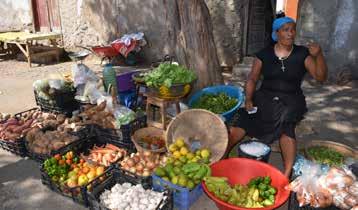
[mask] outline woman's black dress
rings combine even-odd
[[[249,115],[244,108],[239,109],[237,127],[243,128],[249,136],[255,137],[266,143],[271,143],[283,134],[295,139],[295,128],[297,123],[303,119],[303,116],[307,110],[305,99],[301,88],[301,84],[306,71],[304,62],[309,53],[306,47],[294,45],[293,51],[287,59],[280,61],[275,54],[273,46],[267,47],[256,54],[256,57],[262,61],[262,68],[261,72],[263,79],[261,87],[254,94],[253,100],[254,106],[258,107],[257,113]],[[282,68],[282,61],[285,68],[283,72]]]

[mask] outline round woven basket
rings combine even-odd
[[[356,159],[358,159],[358,151],[346,145],[339,143],[331,141],[315,140],[314,140],[306,144],[305,145],[305,154],[308,159],[313,160],[314,160],[308,153],[308,149],[312,147],[319,146],[323,146],[334,150],[340,153],[344,156],[346,157],[350,157]]]
[[[201,109],[193,109],[184,111],[177,115],[175,119],[171,121],[166,132],[166,143],[167,149],[178,137],[182,137],[185,141],[186,144],[191,145],[193,140],[200,141],[201,148],[207,148],[211,150],[211,155],[210,162],[212,163],[217,161],[221,159],[225,153],[228,143],[228,134],[226,126],[222,119],[217,115],[209,111]]]
[[[148,149],[141,146],[140,143],[141,138],[145,137],[146,136],[155,136],[162,137],[165,141],[165,138],[164,131],[160,129],[153,127],[144,127],[146,128],[142,128],[134,132],[133,136],[131,137],[134,144],[138,152],[145,151],[150,151],[154,153],[161,153],[166,152],[166,147],[164,147],[157,149]]]

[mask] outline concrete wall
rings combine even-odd
[[[95,45],[108,43],[124,34],[143,31],[149,44],[144,50],[145,58],[150,61],[156,60],[162,57],[173,52],[168,43],[172,38],[172,27],[168,24],[170,18],[176,18],[172,15],[175,8],[172,0],[89,0],[62,0],[60,4],[62,27],[66,47],[72,47],[76,45]],[[214,31],[214,36],[217,47],[220,63],[227,65],[231,65],[237,62],[240,54],[241,40],[241,25],[239,9],[241,7],[240,0],[207,0],[207,2],[213,23]]]
[[[300,17],[298,21],[297,31],[298,33],[298,42],[304,43],[312,39],[320,44],[324,51],[328,65],[331,78],[334,78],[337,73],[344,69],[350,69],[356,79],[358,76],[358,41],[357,37],[358,33],[358,1],[352,0],[332,0],[328,1],[320,0],[300,0]]]
[[[19,30],[26,28],[31,28],[32,26],[32,17],[31,6],[28,0],[0,0],[0,31]]]

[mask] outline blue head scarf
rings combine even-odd
[[[295,22],[292,18],[288,17],[280,17],[282,18],[278,18],[274,20],[272,27],[272,39],[277,42],[278,38],[277,37],[276,31],[280,29],[284,24],[289,23],[295,23]]]

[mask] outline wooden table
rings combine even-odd
[[[13,44],[17,46],[26,57],[29,65],[31,68],[31,59],[33,56],[54,55],[56,56],[57,61],[59,61],[59,55],[58,50],[49,50],[42,52],[37,53],[31,52],[32,49],[37,48],[42,48],[40,47],[42,46],[37,46],[33,45],[33,42],[36,41],[46,40],[50,40],[51,44],[55,46],[57,46],[57,44],[56,40],[61,39],[62,39],[62,35],[59,33],[49,32],[51,33],[38,33],[16,32],[6,32],[4,33],[0,33],[0,43],[6,44]],[[44,50],[45,48],[46,47],[42,47]],[[25,47],[22,46],[24,45]]]

